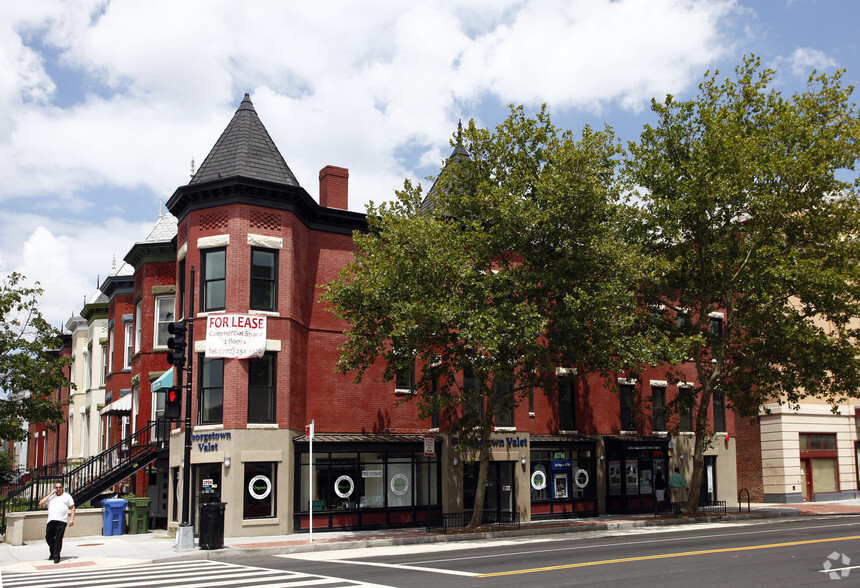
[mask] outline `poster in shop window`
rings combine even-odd
[[[627,494],[630,495],[635,495],[639,493],[638,460],[626,460],[625,465],[625,475]]]
[[[620,460],[610,460],[608,465],[609,471],[609,485],[610,495],[621,495],[621,464]]]

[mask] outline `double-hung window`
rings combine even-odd
[[[226,306],[226,248],[202,250],[202,261],[202,311],[224,310]]]
[[[275,311],[277,307],[277,266],[278,256],[276,250],[258,248],[254,247],[251,251],[250,301],[250,310]]]
[[[463,406],[464,416],[468,416],[476,421],[475,424],[483,418],[483,391],[478,381],[471,369],[465,369],[463,379],[463,389],[464,399]]]
[[[718,392],[712,392],[713,414],[713,426],[715,432],[721,432],[726,431],[726,406],[725,397]]]
[[[135,327],[134,342],[134,348],[136,352],[140,352],[142,349],[141,344],[142,322],[142,304],[140,301],[135,308],[135,314],[134,323]]]
[[[114,355],[116,340],[116,333],[115,329],[113,325],[110,326],[108,337],[108,342],[109,348],[108,359],[105,366],[105,375],[112,373],[114,368]]]
[[[497,383],[496,397],[495,424],[496,427],[514,427],[514,390],[512,382],[504,380]]]
[[[652,392],[652,431],[665,431],[666,429],[665,413],[666,399],[666,388],[663,386],[652,386],[651,390]]]
[[[156,320],[154,338],[154,347],[166,347],[169,336],[168,325],[175,320],[174,308],[175,304],[175,299],[171,296],[169,297],[162,297],[156,298]]]
[[[133,323],[125,323],[124,336],[124,349],[125,349],[123,365],[125,370],[131,368],[131,360],[134,353],[133,336],[134,338],[133,329]]]
[[[622,431],[634,431],[636,426],[635,424],[634,405],[634,393],[635,389],[633,385],[625,384],[620,386],[620,427]]]
[[[561,377],[558,382],[559,422],[559,429],[565,431],[573,431],[577,429],[576,422],[576,399],[575,380],[571,377]]]
[[[275,366],[274,355],[267,355],[262,357],[249,359],[248,413],[248,423],[275,423]]]
[[[201,362],[202,377],[200,381],[200,395],[198,424],[217,424],[223,421],[223,359],[217,358],[203,358]]]
[[[680,430],[687,432],[693,431],[693,412],[692,407],[696,399],[692,395],[692,386],[679,386],[679,422]]]

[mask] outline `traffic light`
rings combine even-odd
[[[182,386],[170,386],[167,391],[164,414],[166,418],[172,420],[181,418]]]
[[[186,359],[185,355],[187,326],[184,321],[168,323],[168,332],[173,336],[168,339],[167,345],[172,351],[167,354],[167,362],[181,368],[184,366]]]

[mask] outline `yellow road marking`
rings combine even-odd
[[[856,540],[860,539],[860,535],[831,538],[789,542],[739,547],[734,547],[675,553],[671,553],[594,561],[518,570],[480,574],[475,574],[475,578],[485,578],[569,569],[592,566],[641,561],[656,559],[662,559],[721,553],[767,549],[839,541]]]

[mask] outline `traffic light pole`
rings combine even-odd
[[[190,521],[191,483],[191,454],[192,442],[191,419],[191,393],[194,353],[194,340],[193,331],[195,270],[193,264],[190,269],[190,291],[189,296],[187,340],[187,367],[180,369],[180,377],[179,386],[184,389],[185,415],[184,424],[185,428],[184,435],[183,480],[182,515],[182,521],[177,532],[176,550],[194,550],[194,538],[193,525]],[[187,372],[187,382],[183,387],[182,378],[182,372]]]

